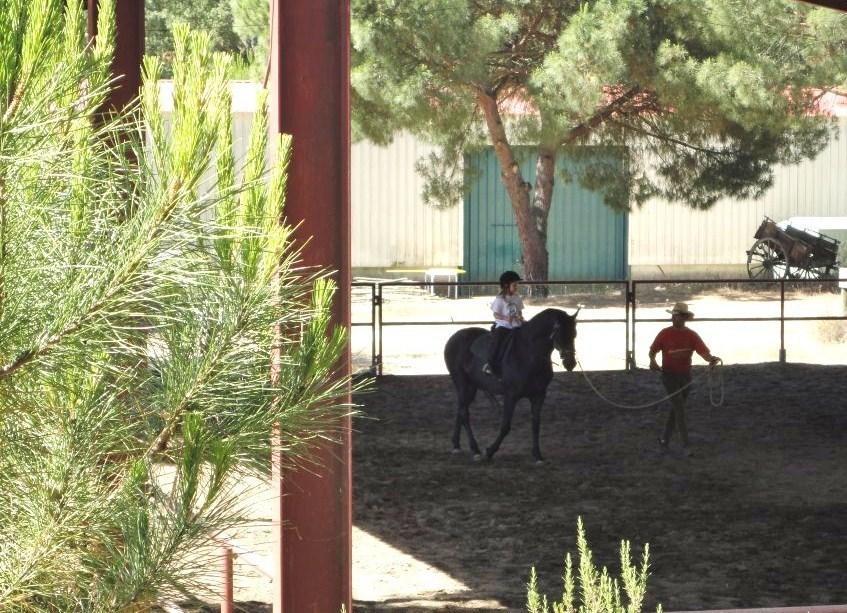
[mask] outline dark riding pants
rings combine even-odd
[[[499,326],[492,329],[492,336],[489,348],[489,352],[487,361],[493,372],[499,374],[501,370],[501,350],[506,339],[513,330]]]
[[[662,372],[662,380],[668,395],[675,394],[669,399],[671,406],[664,429],[663,442],[668,443],[676,425],[678,426],[683,446],[688,446],[688,435],[685,418],[685,406],[690,390],[690,386],[686,387],[691,381],[691,377],[690,373],[682,374],[667,372]]]

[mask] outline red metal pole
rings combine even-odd
[[[116,15],[116,37],[115,54],[112,65],[112,74],[120,78],[110,96],[109,107],[115,109],[123,108],[138,95],[141,85],[141,67],[145,45],[145,15],[144,0],[117,0],[115,9]],[[95,37],[98,11],[98,0],[87,0],[87,25],[89,38]]]
[[[334,307],[334,322],[350,328],[350,227],[349,158],[350,154],[349,83],[350,0],[270,0],[271,30],[271,64],[269,80],[270,133],[286,132],[294,136],[294,153],[288,183],[286,218],[291,224],[299,224],[298,239],[308,241],[303,252],[305,264],[326,267],[337,272],[338,293]],[[337,613],[343,605],[351,611],[352,472],[350,422],[345,420],[342,445],[324,449],[318,458],[321,468],[316,473],[309,471],[286,472],[275,482],[281,498],[276,510],[277,541],[275,555],[277,571],[274,587],[274,613]],[[349,348],[342,367],[349,373]]]
[[[234,613],[233,580],[233,550],[229,547],[221,547],[221,570],[222,574],[221,578],[222,584],[220,609],[220,613]]]

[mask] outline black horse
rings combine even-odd
[[[453,334],[445,345],[444,354],[445,362],[457,391],[458,409],[452,442],[454,453],[459,452],[461,428],[465,428],[475,459],[480,459],[481,453],[470,424],[469,406],[480,388],[489,394],[503,395],[503,409],[500,431],[496,439],[486,450],[486,459],[492,458],[509,432],[515,406],[522,397],[531,401],[533,445],[532,453],[536,462],[543,462],[539,444],[540,416],[547,388],[552,379],[551,352],[556,348],[564,365],[570,372],[576,365],[574,342],[576,335],[576,319],[578,311],[571,316],[562,310],[549,308],[536,315],[521,327],[513,331],[506,343],[501,364],[502,377],[498,379],[481,371],[486,359],[491,334],[482,328],[465,328]]]

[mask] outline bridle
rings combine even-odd
[[[576,362],[576,353],[575,349],[561,349],[556,347],[555,338],[557,333],[561,326],[557,321],[554,325],[549,338],[553,343],[555,348],[559,353],[563,361],[567,358],[571,358]],[[576,313],[575,315],[572,317],[576,317]]]

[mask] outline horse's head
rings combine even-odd
[[[551,338],[554,348],[559,352],[562,363],[568,371],[572,371],[576,367],[575,345],[577,316],[580,308],[571,316],[564,311],[560,311],[557,319],[553,327]]]

